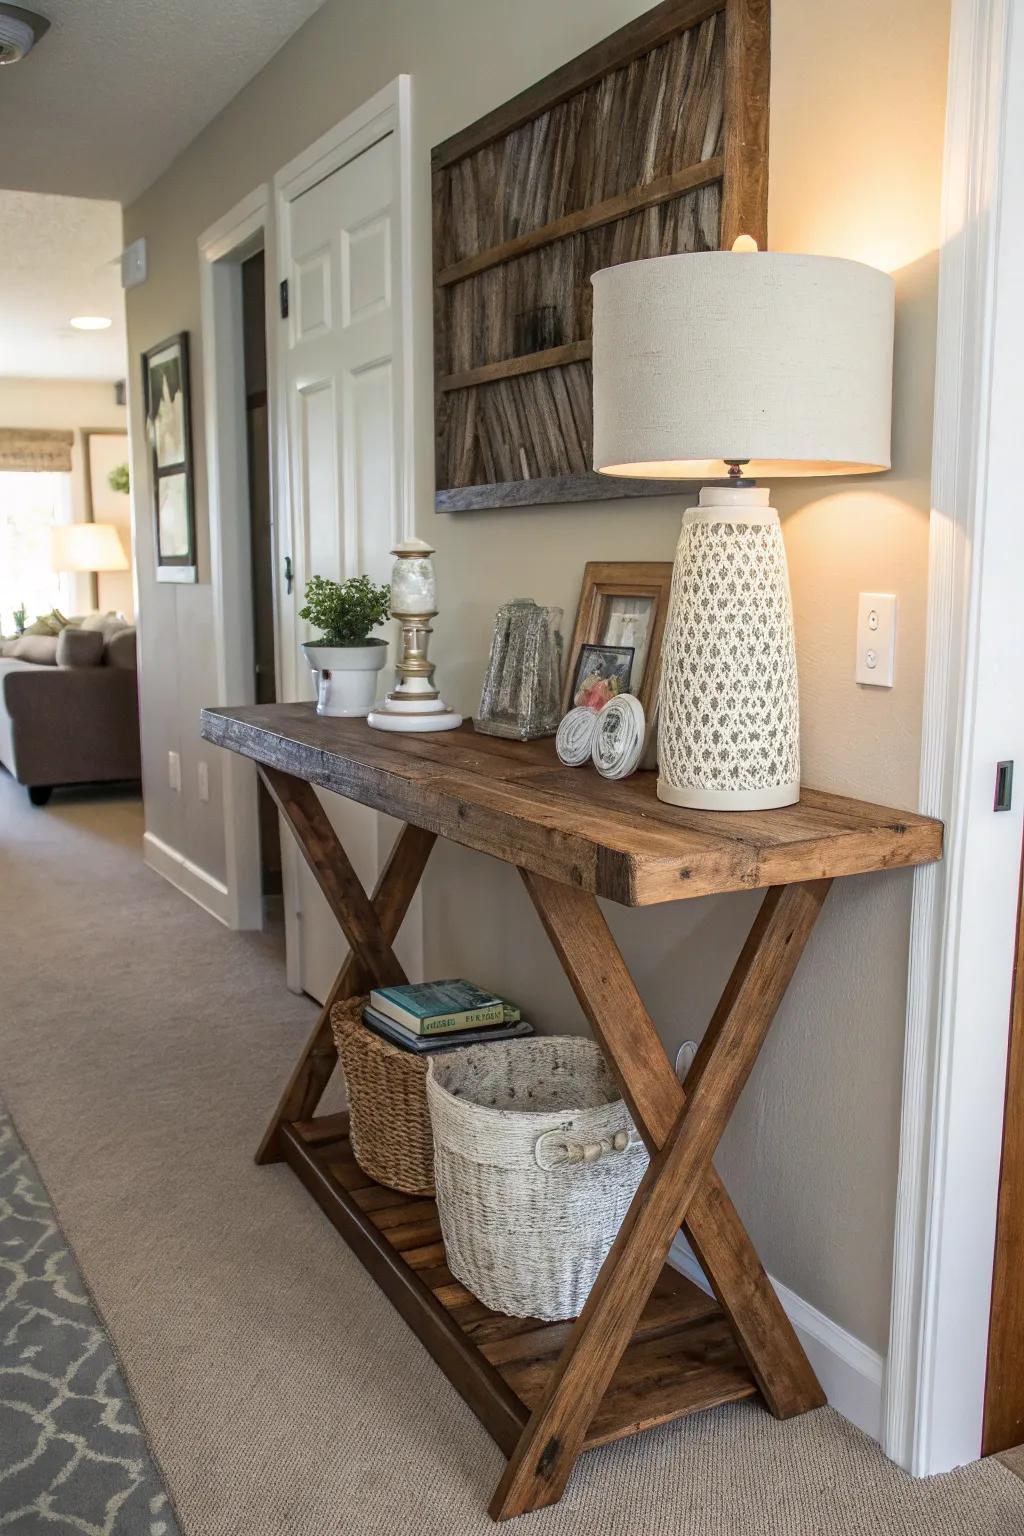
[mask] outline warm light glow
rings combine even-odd
[[[740,234],[735,240],[731,248],[732,252],[741,253],[757,253],[759,249],[757,242],[753,237],[747,234]]]
[[[73,328],[83,331],[98,331],[107,329],[112,326],[112,319],[108,317],[89,315],[71,317],[69,324]]]
[[[81,522],[55,526],[51,531],[51,565],[55,571],[70,572],[104,572],[129,570],[129,564],[117,527],[113,524]]]
[[[629,462],[595,465],[596,472],[622,478],[707,481],[726,480],[729,473],[729,463],[723,460],[701,459],[674,459]],[[890,467],[883,463],[804,459],[794,460],[748,458],[741,460],[744,477],[749,479],[800,478],[853,475],[882,472]]]

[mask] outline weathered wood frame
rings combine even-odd
[[[644,829],[646,796],[640,783],[591,789],[609,796],[598,818],[586,815],[583,780],[554,769],[550,743],[511,743],[461,732],[439,740],[376,737],[362,722],[319,721],[308,706],[282,705],[203,713],[202,736],[254,759],[351,948],[260,1145],[258,1162],[286,1159],[510,1458],[491,1505],[493,1518],[504,1519],[558,1502],[581,1450],[758,1390],[771,1412],[782,1419],[821,1405],[824,1395],[711,1160],[837,874],[925,862],[941,852],[941,829],[935,821],[806,791],[801,806],[764,818],[662,810],[661,826]],[[329,1027],[332,1001],[406,979],[392,946],[438,834],[494,854],[518,868],[546,933],[651,1153],[651,1164],[579,1319],[565,1330],[528,1407],[451,1313],[452,1277],[441,1267],[434,1289],[351,1194],[359,1175],[334,1117],[312,1118],[337,1061]],[[632,905],[766,885],[767,892],[684,1085],[680,1083],[597,902],[598,892]],[[647,1339],[670,1244],[683,1226],[731,1331],[736,1364],[712,1385],[684,1372],[667,1403],[663,1388],[671,1357],[640,1370],[628,1405],[608,1405],[614,1377],[630,1348]],[[366,894],[314,791],[313,782],[403,816],[407,821],[372,898]],[[410,1219],[422,1245],[418,1262],[444,1266],[438,1231],[401,1205],[397,1220]],[[387,1204],[389,1193],[370,1190],[375,1208]],[[586,846],[603,850],[591,867]],[[662,1401],[645,1411],[647,1391]]]
[[[440,400],[449,391],[590,359],[590,341],[582,340],[454,373],[442,371],[447,352],[445,287],[578,232],[600,227],[715,181],[722,182],[720,247],[728,250],[739,233],[751,233],[763,249],[767,241],[768,142],[770,58],[770,0],[665,0],[659,5],[438,146],[432,152],[434,204],[435,433],[437,445],[437,510],[454,511],[677,493],[692,489],[691,482],[624,480],[593,474],[531,479],[465,487],[446,487],[441,455]],[[574,212],[446,267],[443,263],[440,218],[442,175],[462,158],[502,138],[610,74],[720,12],[726,24],[722,153]]]

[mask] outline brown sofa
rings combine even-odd
[[[28,792],[33,804],[44,805],[56,786],[141,778],[135,635],[133,626],[100,623],[92,629],[73,626],[57,636],[27,636],[21,641],[5,643],[0,658],[0,761]]]

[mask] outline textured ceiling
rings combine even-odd
[[[125,375],[124,301],[120,284],[121,208],[114,202],[17,192],[0,192],[0,376],[115,380]],[[110,316],[114,323],[109,331],[87,333],[70,329],[69,318],[85,314]]]
[[[49,17],[51,28],[24,62],[0,69],[0,183],[5,188],[130,202],[151,183],[321,4],[323,0],[28,0],[28,5]]]

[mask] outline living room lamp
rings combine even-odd
[[[762,253],[747,249],[676,255],[618,265],[593,274],[594,469],[606,474],[635,478],[705,480],[697,505],[684,512],[664,641],[659,716],[659,799],[681,806],[717,810],[767,809],[796,803],[800,786],[798,685],[788,574],[779,518],[753,477],[849,475],[885,470],[890,462],[894,287],[889,275],[854,261],[798,254]]]
[[[98,607],[98,594],[97,573],[125,571],[131,567],[115,524],[87,521],[56,525],[50,531],[50,560],[52,569],[57,572],[89,573],[92,577],[92,600]]]

